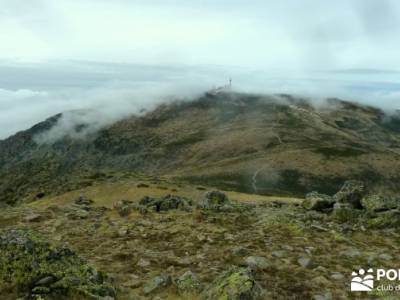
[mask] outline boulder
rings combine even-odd
[[[305,209],[310,210],[323,211],[327,209],[333,208],[335,201],[333,197],[323,194],[321,194],[317,192],[311,192],[306,195],[306,199],[302,202],[302,205]]]
[[[221,212],[223,211],[227,212],[235,210],[234,206],[228,198],[227,195],[222,192],[218,191],[212,191],[206,193],[204,198],[201,204],[200,203],[200,208],[217,212]]]
[[[246,265],[252,270],[257,271],[261,270],[265,270],[269,268],[270,266],[270,264],[266,258],[258,256],[250,256],[245,259],[245,261]]]
[[[202,285],[197,276],[193,272],[189,271],[187,271],[176,280],[176,285],[178,290],[181,294],[190,293],[197,293],[201,291],[202,289]]]
[[[235,266],[224,272],[213,281],[209,288],[205,290],[202,294],[201,299],[206,300],[218,300],[222,299],[231,300],[251,300],[262,299],[264,294],[262,289],[258,283],[256,282],[251,273],[247,268],[241,268]]]
[[[361,199],[361,206],[370,212],[380,212],[385,211],[399,207],[400,207],[400,200],[399,198],[391,197],[380,195],[369,195]]]
[[[340,190],[333,197],[334,201],[336,202],[349,204],[350,205],[354,208],[358,208],[358,209],[362,208],[361,203],[361,199],[364,197],[365,193],[365,187],[363,182],[355,180],[349,180],[344,183],[344,184]]]
[[[332,218],[336,221],[343,223],[348,222],[354,222],[358,221],[360,216],[362,215],[363,211],[359,209],[355,209],[351,204],[347,203],[344,203],[338,202],[334,204],[334,208],[332,214]]]
[[[57,247],[51,245],[34,232],[26,230],[9,230],[0,232],[0,283],[0,295],[9,290],[28,295],[36,294],[38,298],[45,294],[49,296],[49,299],[59,299],[60,295],[69,298],[73,298],[78,295],[84,299],[97,299],[108,296],[115,297],[115,289],[105,281],[105,275],[93,268],[71,250],[67,248]]]

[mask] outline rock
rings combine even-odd
[[[171,276],[167,274],[162,274],[160,275],[155,277],[148,282],[143,289],[144,294],[147,295],[148,295],[163,288],[165,288],[171,285],[172,281]]]
[[[122,227],[118,229],[118,236],[122,237],[128,235],[129,231],[129,227],[127,226],[122,226]]]
[[[380,195],[370,195],[363,198],[362,197],[361,203],[362,207],[371,212],[380,212],[385,211],[399,207],[400,207],[400,200],[399,198],[391,197]]]
[[[246,265],[252,270],[256,271],[259,270],[265,270],[270,267],[270,265],[267,259],[263,257],[257,256],[250,256],[245,259],[245,261]]]
[[[306,209],[308,210],[323,211],[327,209],[333,208],[334,203],[334,199],[330,196],[316,192],[311,192],[306,195],[306,199],[302,202],[302,206]]]
[[[39,280],[35,283],[35,286],[46,286],[51,284],[57,281],[56,277],[52,276],[46,276]]]
[[[317,266],[313,260],[309,257],[302,257],[297,260],[297,261],[303,268],[312,269],[317,267]]]
[[[178,210],[191,211],[192,202],[185,198],[178,196],[172,195],[168,195],[161,198],[154,198],[146,196],[139,201],[139,206],[144,207],[152,211],[159,212],[171,210]]]
[[[71,208],[67,214],[67,216],[68,218],[73,220],[86,219],[89,217],[89,213],[87,210],[78,208]]]
[[[388,254],[383,253],[379,255],[378,258],[382,260],[389,261],[393,259],[393,258],[394,257],[389,254]]]
[[[57,299],[60,294],[68,298],[73,298],[78,294],[83,298],[98,298],[108,296],[115,297],[115,290],[105,280],[105,275],[97,271],[78,256],[74,252],[67,248],[52,246],[35,233],[27,230],[9,230],[0,232],[0,282],[8,282],[15,292],[39,295],[44,294],[48,294],[50,299]]]
[[[209,287],[209,288],[204,291],[201,296],[201,300],[221,300],[219,299],[237,300],[246,299],[251,300],[262,299],[264,294],[262,289],[258,283],[254,279],[250,271],[245,268],[233,267],[228,270],[224,272],[213,281]]]
[[[331,300],[333,299],[332,294],[333,293],[327,292],[325,294],[321,294],[315,295],[313,296],[313,300]]]
[[[42,216],[39,214],[31,214],[27,216],[24,219],[24,221],[29,222],[40,222],[42,220]]]
[[[90,199],[83,195],[82,195],[78,197],[79,198],[75,200],[75,204],[80,205],[90,205],[94,203],[94,201]]]
[[[352,206],[352,208],[362,208],[361,203],[361,201],[365,194],[365,187],[363,182],[355,180],[350,180],[345,182],[340,191],[336,193],[333,197],[333,198],[335,202],[344,203],[348,204]]]
[[[132,288],[134,289],[140,287],[142,285],[142,281],[140,280],[139,276],[135,275],[131,274],[133,275],[130,275],[130,279],[122,284],[125,287]]]
[[[202,289],[202,285],[199,280],[197,276],[192,272],[191,271],[187,271],[176,280],[176,285],[178,290],[181,294],[184,293],[197,293],[201,291]]]
[[[223,192],[217,191],[210,191],[205,194],[205,199],[207,203],[207,205],[211,206],[214,205],[220,205],[229,204],[229,200],[227,196]]]
[[[357,222],[360,217],[363,211],[359,209],[355,209],[351,204],[347,203],[342,203],[338,202],[336,203],[335,203],[332,215],[332,217],[335,221],[343,223],[348,222]]]
[[[250,207],[247,205],[235,203],[229,200],[227,196],[223,193],[219,191],[212,191],[206,193],[204,198],[198,206],[200,208],[204,210],[209,210],[215,212],[243,212]],[[245,214],[240,214],[235,218],[235,222],[240,223],[244,223],[242,224],[248,223],[248,218]]]
[[[358,250],[353,248],[349,248],[351,249],[344,250],[340,252],[339,251],[339,256],[345,257],[348,258],[355,258],[361,256],[361,252]]]
[[[286,251],[282,250],[278,250],[280,251],[274,251],[270,254],[273,256],[278,258],[282,258],[282,257],[286,256]]]
[[[137,265],[144,268],[150,266],[151,263],[149,263],[151,262],[142,258],[137,262]]]
[[[333,272],[335,273],[332,273],[330,277],[335,280],[342,280],[344,279],[344,275],[343,274],[338,272]]]
[[[118,214],[123,217],[126,216],[130,215],[131,211],[132,213],[133,206],[133,202],[129,200],[118,200],[114,205],[114,209],[117,210]]]
[[[244,256],[248,254],[249,252],[250,251],[246,248],[242,246],[238,246],[233,248],[232,247],[231,251],[233,255],[240,256]]]

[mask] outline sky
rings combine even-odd
[[[387,109],[398,109],[400,93],[400,0],[340,0],[332,1],[310,0],[295,1],[289,0],[274,1],[266,0],[207,0],[203,1],[179,0],[29,0],[0,0],[0,139],[30,126],[59,111],[98,107],[103,107],[102,115],[109,111],[116,117],[108,118],[110,122],[123,115],[106,106],[111,103],[121,111],[125,104],[134,112],[158,102],[167,94],[197,95],[200,90],[225,83],[228,77],[233,77],[235,88],[246,91],[289,92],[317,97],[336,96],[382,106]]]

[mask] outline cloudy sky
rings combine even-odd
[[[372,68],[387,69],[400,68],[398,56],[400,27],[400,2],[396,0],[341,0],[331,1],[309,0],[294,1],[256,0],[207,0],[203,1],[173,0],[56,0],[0,0],[0,58],[5,59],[38,60],[63,59],[160,64],[166,63],[239,65],[275,68]]]
[[[371,103],[378,103],[390,108],[397,108],[400,91],[400,0],[338,0],[334,1],[306,0],[297,1],[287,0],[218,0],[193,1],[185,0],[29,0],[0,0],[0,138],[25,128],[58,111],[90,107],[100,103],[113,101],[119,103],[133,102],[144,103],[154,97],[154,88],[151,84],[157,85],[157,98],[165,91],[197,90],[223,82],[233,75],[235,86],[245,90],[263,90],[267,92],[291,92],[323,96],[339,96]],[[148,97],[144,86],[153,91]]]

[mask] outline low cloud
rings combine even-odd
[[[399,109],[400,86],[397,82],[398,73],[392,71],[372,70],[350,70],[330,72],[326,71],[302,73],[298,72],[269,72],[256,69],[213,66],[187,66],[181,65],[159,66],[109,64],[77,62],[62,63],[0,65],[0,73],[9,76],[0,76],[0,139],[5,138],[19,131],[24,130],[49,117],[64,112],[55,127],[49,131],[36,137],[37,142],[52,142],[66,135],[76,138],[82,138],[89,134],[128,116],[151,110],[158,104],[176,99],[193,99],[214,86],[224,85],[232,76],[234,90],[241,92],[276,94],[284,93],[298,95],[311,99],[315,106],[322,106],[326,97],[335,97],[380,107],[389,112]]]

